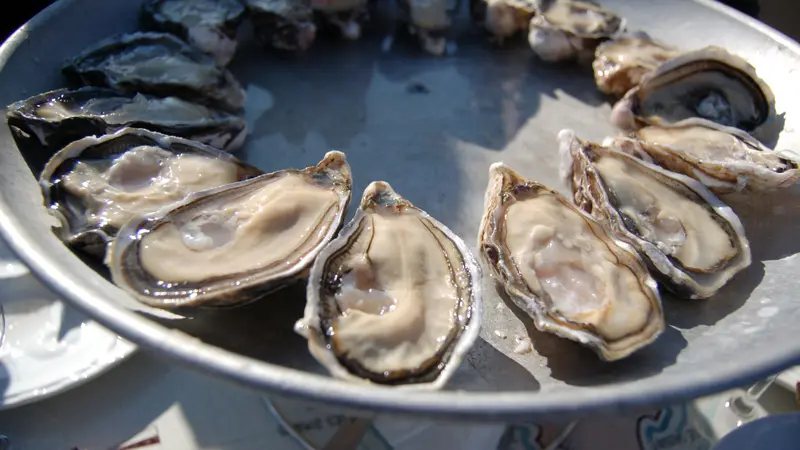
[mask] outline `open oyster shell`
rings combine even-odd
[[[586,0],[536,0],[536,15],[530,20],[528,41],[535,54],[544,61],[555,62],[577,59],[581,60],[590,59],[599,43],[616,35],[624,30],[625,23],[623,19],[593,2]]]
[[[355,217],[319,256],[310,273],[304,318],[298,324],[297,331],[306,336],[311,354],[336,377],[388,385],[408,385],[438,388],[445,384],[478,336],[481,310],[481,272],[477,262],[463,241],[442,224],[398,195],[385,182],[373,182],[366,189]]]
[[[265,46],[288,51],[303,51],[311,47],[316,37],[316,27],[310,2],[306,0],[245,0],[248,15],[253,25],[256,39]]]
[[[735,128],[722,126],[703,119],[687,119],[672,125],[643,127],[628,137],[607,138],[604,144],[658,165],[668,170],[686,175],[702,183],[716,194],[722,194],[745,191],[769,191],[790,186],[800,181],[800,168],[796,156],[767,148],[747,133]]]
[[[261,175],[261,171],[244,163],[227,153],[189,140],[135,128],[126,128],[99,138],[92,136],[73,142],[55,154],[46,165],[39,179],[45,204],[62,226],[54,231],[68,245],[91,255],[102,256],[109,241],[114,238],[122,225],[133,217],[153,212],[181,201],[192,193]]]
[[[174,207],[129,221],[121,230],[109,249],[108,265],[115,283],[143,303],[165,309],[194,306],[228,306],[247,303],[303,277],[321,250],[335,235],[341,226],[350,197],[351,185],[350,168],[342,152],[329,152],[319,164],[301,170],[291,169],[283,170],[196,194]]]
[[[685,53],[662,64],[654,71],[643,77],[640,84],[628,92],[613,108],[611,120],[617,127],[630,132],[646,125],[662,125],[675,123],[688,118],[697,117],[713,121],[721,125],[735,127],[747,132],[762,140],[772,137],[761,135],[760,131],[769,132],[767,127],[775,118],[775,101],[773,93],[766,83],[758,77],[753,67],[741,57],[734,55],[719,47],[711,46]]]
[[[645,265],[630,245],[615,239],[593,218],[577,208],[557,192],[537,182],[527,180],[503,164],[497,163],[491,166],[478,242],[484,259],[497,281],[503,285],[511,300],[532,317],[537,329],[579,342],[591,348],[604,360],[615,360],[623,358],[654,341],[664,329],[665,324],[656,282],[651,278]]]
[[[592,65],[597,86],[604,93],[620,97],[640,83],[643,76],[651,72],[663,63],[679,55],[680,51],[676,48],[656,41],[643,32],[638,32],[601,43],[595,50],[595,58]]]
[[[245,13],[244,6],[237,0],[146,0],[142,6],[142,21],[146,29],[169,32],[178,36],[207,54],[211,55],[219,65],[224,66],[228,64],[233,57],[237,48],[236,36],[240,25],[244,19]]]
[[[470,0],[470,11],[472,19],[489,33],[492,41],[501,44],[506,40],[524,31],[528,31],[530,22],[536,11],[536,4],[531,0]]]
[[[559,137],[563,176],[574,194],[575,204],[590,213],[619,239],[629,243],[646,258],[653,272],[665,286],[675,293],[693,298],[707,298],[712,296],[736,274],[750,265],[751,259],[749,244],[740,220],[731,209],[700,183],[686,176],[667,171],[623,152],[579,140],[571,130],[562,130]]]
[[[142,128],[162,133],[186,138],[229,151],[234,151],[242,145],[246,135],[246,122],[239,116],[174,97],[159,98],[140,94],[124,94],[107,88],[85,87],[75,90],[63,89],[47,92],[16,102],[8,107],[6,118],[15,140],[23,151],[51,155],[68,144],[83,137],[106,134],[127,127]]]
[[[235,112],[243,110],[245,102],[245,94],[238,82],[229,71],[217,65],[211,57],[170,34],[153,32],[137,32],[113,37],[100,41],[66,63],[61,72],[73,83],[110,88],[129,93],[139,92],[162,97],[173,96]]]

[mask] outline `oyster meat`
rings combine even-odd
[[[213,57],[219,65],[224,66],[228,64],[233,57],[237,48],[236,36],[240,25],[244,19],[245,13],[244,6],[237,0],[148,0],[143,3],[142,10],[142,21],[145,27],[152,30],[168,32],[177,35],[199,49]]]
[[[67,79],[74,83],[100,87],[109,87],[125,93],[139,92],[162,97],[173,96],[234,112],[243,111],[246,96],[238,82],[229,71],[217,65],[211,57],[170,34],[153,32],[136,32],[105,39],[90,47],[67,63],[62,70]]]
[[[24,152],[51,155],[71,142],[90,135],[102,135],[127,127],[142,128],[162,133],[186,138],[229,151],[234,151],[242,145],[246,135],[246,122],[241,117],[175,97],[158,98],[141,94],[125,94],[106,88],[85,87],[75,90],[61,89],[40,94],[10,105],[6,116],[8,124],[17,143]]]
[[[736,128],[722,126],[704,119],[687,119],[672,125],[643,127],[628,137],[608,138],[604,144],[658,165],[668,170],[689,176],[702,183],[717,195],[743,191],[769,191],[790,186],[800,181],[800,168],[795,155],[769,149],[748,134]]]
[[[535,3],[531,0],[470,0],[470,10],[473,20],[491,34],[491,40],[499,44],[523,31],[528,32],[530,22],[535,13]]]
[[[75,141],[56,153],[45,166],[39,180],[48,210],[59,220],[61,227],[55,231],[60,238],[71,246],[93,255],[102,255],[107,242],[113,239],[120,227],[132,217],[152,212],[183,200],[189,194],[261,175],[259,170],[244,163],[227,153],[192,141],[135,128],[126,128],[102,137],[88,137]]]
[[[597,86],[602,92],[619,97],[623,96],[630,89],[639,84],[643,76],[651,72],[664,62],[678,56],[680,52],[677,48],[663,44],[654,40],[644,32],[638,32],[601,43],[595,51],[595,58],[593,62],[594,75]]]
[[[323,18],[324,22],[333,26],[346,38],[352,40],[356,40],[360,38],[362,30],[362,23],[368,19],[368,0],[311,0],[312,9],[316,12]]]
[[[297,330],[307,337],[310,353],[336,377],[388,385],[412,385],[438,388],[445,384],[478,336],[481,307],[481,274],[479,266],[464,242],[441,223],[397,194],[385,182],[373,182],[366,189],[355,217],[319,256],[310,273],[304,318],[298,323]]]
[[[452,0],[398,0],[398,6],[408,26],[409,33],[415,36],[424,50],[432,55],[443,56],[448,52],[448,42],[445,35],[452,24],[454,12],[458,9],[461,0],[456,0],[454,5]]]
[[[281,50],[294,51],[300,51],[307,50],[313,43],[316,37],[316,27],[310,2],[305,0],[245,0],[247,11],[254,28],[255,36],[263,45]]]
[[[711,46],[683,54],[661,65],[654,71],[646,75],[638,86],[630,90],[613,108],[611,121],[619,128],[630,131],[649,125],[660,125],[671,124],[688,118],[697,117],[709,120],[722,125],[738,128],[762,139],[767,139],[771,136],[759,136],[760,130],[773,121],[775,114],[775,100],[772,92],[765,82],[758,77],[753,67],[741,57],[734,55],[719,47]]]
[[[596,220],[573,205],[563,196],[539,183],[527,180],[503,164],[497,163],[491,167],[479,237],[481,252],[497,281],[503,285],[511,300],[532,317],[537,328],[581,343],[593,349],[603,360],[615,360],[623,358],[654,341],[664,329],[665,324],[656,282],[651,278],[644,263],[629,245],[612,237]]]
[[[528,41],[535,54],[544,61],[555,62],[575,59],[582,60],[591,58],[598,44],[604,40],[611,38],[624,30],[624,20],[615,14],[602,8],[593,2],[577,0],[536,0],[537,14],[530,20]]]
[[[693,298],[707,298],[712,296],[736,274],[750,265],[751,260],[749,244],[740,221],[733,211],[700,183],[686,176],[668,171],[625,153],[578,139],[571,130],[563,130],[559,135],[563,175],[574,194],[576,204],[594,216],[619,239],[629,243],[646,258],[654,274],[673,292]]]
[[[140,301],[151,306],[168,309],[191,306],[228,306],[249,302],[303,277],[325,244],[331,240],[340,228],[350,196],[351,184],[350,169],[342,152],[329,152],[319,164],[301,170],[291,169],[283,170],[196,194],[174,207],[147,216],[134,218],[123,227],[110,247],[107,261],[114,282]]]

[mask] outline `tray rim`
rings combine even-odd
[[[39,281],[99,323],[144,349],[159,353],[185,366],[256,389],[354,409],[366,409],[378,412],[434,417],[441,419],[514,421],[541,418],[572,418],[600,412],[612,413],[688,400],[740,386],[800,363],[800,346],[789,352],[764,352],[751,359],[749,367],[717,366],[707,371],[693,373],[691,377],[667,379],[644,391],[638,382],[594,386],[581,394],[578,388],[540,392],[507,391],[503,392],[421,391],[410,392],[404,389],[390,389],[350,383],[257,360],[206,344],[188,335],[155,323],[108,300],[89,285],[71,279],[65,271],[49,257],[46,250],[11,211],[4,196],[0,194],[0,235]],[[28,34],[54,18],[77,0],[58,0],[14,32],[0,47],[0,71],[8,59],[24,42]],[[800,44],[771,27],[729,7],[711,0],[689,0],[727,16],[757,30],[800,57]],[[0,133],[9,133],[6,126]]]

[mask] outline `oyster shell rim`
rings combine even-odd
[[[599,221],[569,201],[567,197],[539,182],[525,178],[503,163],[499,162],[490,166],[490,176],[484,199],[484,211],[479,229],[478,244],[484,263],[489,266],[492,277],[497,284],[502,286],[509,299],[518,307],[527,313],[537,329],[581,344],[592,350],[603,360],[609,362],[626,358],[655,342],[666,329],[666,323],[658,287],[638,252],[629,244],[618,239],[606,230]],[[505,177],[510,177],[513,184],[523,184],[527,187],[546,191],[564,205],[581,216],[587,224],[597,229],[640,267],[630,267],[643,289],[648,289],[647,296],[652,307],[646,326],[611,343],[626,342],[644,332],[646,336],[634,345],[617,350],[609,347],[608,342],[585,329],[581,329],[579,324],[566,318],[560,319],[552,317],[541,299],[526,287],[522,289],[517,282],[512,282],[513,274],[508,264],[501,264],[502,252],[498,249],[503,246],[495,236],[498,232],[496,225],[490,228],[497,209],[503,205],[507,195],[504,191]],[[563,324],[575,324],[578,328],[571,328]],[[525,300],[531,298],[534,308]],[[501,183],[496,180],[503,176]],[[650,330],[655,323],[655,330]]]
[[[344,221],[345,214],[351,198],[352,178],[349,165],[343,152],[329,150],[318,164],[301,169],[282,169],[245,180],[190,194],[183,200],[160,209],[150,214],[134,217],[121,227],[117,237],[110,244],[107,253],[106,264],[110,270],[114,284],[140,302],[150,306],[169,310],[193,307],[214,307],[241,306],[258,300],[265,295],[285,287],[303,277],[320,252],[338,233]],[[197,283],[197,287],[185,289],[173,295],[146,295],[132,288],[123,268],[121,259],[125,257],[131,246],[141,241],[136,234],[141,230],[141,226],[147,224],[150,228],[160,225],[168,215],[200,201],[207,200],[216,195],[282,176],[287,173],[309,175],[313,175],[326,169],[332,163],[340,164],[339,168],[331,169],[343,176],[343,186],[337,186],[342,191],[336,190],[338,211],[334,217],[334,222],[321,241],[294,265],[266,278],[258,278],[258,270],[249,271],[250,280],[246,284],[237,279],[236,285],[214,289],[214,284],[224,284],[227,276],[223,276]],[[150,301],[155,298],[169,298],[172,302]]]
[[[482,319],[483,294],[482,283],[483,274],[480,264],[463,239],[428,213],[397,194],[388,183],[380,181],[370,183],[364,191],[361,204],[353,217],[342,229],[338,236],[329,242],[318,255],[310,269],[306,291],[306,303],[303,316],[295,326],[295,331],[307,339],[309,353],[334,377],[340,379],[388,389],[433,390],[440,389],[449,381],[479,337]],[[405,207],[412,208],[442,231],[448,237],[464,259],[466,271],[471,278],[470,303],[463,308],[469,313],[460,333],[456,336],[451,348],[444,356],[443,366],[432,380],[412,383],[395,383],[391,384],[379,383],[353,374],[342,364],[325,337],[325,333],[321,328],[321,283],[328,260],[347,245],[349,240],[359,229],[359,225],[367,214],[364,210],[368,191],[378,183],[384,184],[392,194],[396,195]]]
[[[663,252],[654,244],[629,231],[615,208],[610,208],[613,213],[613,218],[609,216],[603,207],[603,217],[596,218],[616,239],[621,240],[635,249],[652,268],[656,270],[660,284],[677,295],[686,295],[693,300],[703,300],[712,297],[736,275],[751,265],[752,257],[749,241],[746,236],[743,224],[732,208],[723,202],[700,182],[685,175],[669,171],[624,152],[610,148],[603,150],[684,184],[707,204],[719,216],[727,223],[739,239],[736,243],[739,251],[736,257],[718,271],[702,275],[716,276],[719,272],[731,274],[726,277],[722,276],[711,288],[704,287],[690,275],[673,263],[673,258]],[[561,159],[560,176],[573,194],[574,200],[581,210],[586,203],[591,204],[594,211],[597,203],[604,202],[610,205],[603,181],[597,174],[591,179],[601,185],[602,199],[596,199],[591,195],[592,189],[586,190],[574,182],[574,163],[587,166],[583,172],[589,176],[582,178],[588,180],[594,170],[581,162],[575,162],[566,166],[568,160],[573,161],[572,151],[573,143],[582,144],[592,144],[577,138],[572,130],[566,129],[558,134]],[[676,277],[681,283],[675,282]],[[586,153],[581,149],[581,154]]]

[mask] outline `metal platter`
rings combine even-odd
[[[304,287],[299,285],[242,308],[201,312],[190,318],[168,318],[143,308],[75,256],[53,235],[35,178],[36,162],[20,154],[5,126],[0,131],[0,232],[43,282],[108,328],[139,345],[185,364],[252,387],[349,407],[457,419],[506,420],[563,417],[677,401],[735,386],[800,362],[797,326],[800,321],[800,259],[800,188],[765,195],[724,197],[741,216],[753,249],[753,264],[711,300],[694,302],[666,297],[664,303],[669,328],[655,344],[618,363],[602,363],[588,350],[534,330],[515,308],[505,304],[486,277],[482,337],[445,391],[422,393],[365,387],[330,379],[306,351],[304,340],[292,332],[293,322],[302,315]],[[247,117],[252,133],[239,156],[266,171],[310,165],[331,148],[346,151],[352,166],[357,194],[372,180],[386,180],[411,201],[432,214],[469,242],[475,241],[490,164],[501,160],[525,175],[565,191],[557,178],[556,133],[568,127],[593,140],[615,132],[608,121],[610,103],[595,87],[589,67],[550,66],[536,60],[524,45],[495,48],[471,27],[465,13],[455,31],[460,46],[454,55],[440,59],[424,55],[411,43],[398,38],[387,52],[384,39],[394,26],[378,19],[360,42],[320,41],[305,55],[282,57],[246,43],[230,67],[248,91]],[[656,38],[689,49],[711,44],[721,45],[749,60],[773,89],[784,124],[777,149],[800,149],[800,115],[795,72],[800,65],[800,45],[765,26],[710,1],[604,0],[603,5],[627,18],[630,27],[646,30]],[[137,28],[139,1],[61,0],[21,28],[0,49],[0,102],[4,104],[61,86],[60,62],[102,37]],[[513,353],[516,335],[530,335],[536,350],[523,356]],[[493,331],[505,330],[506,340]]]

